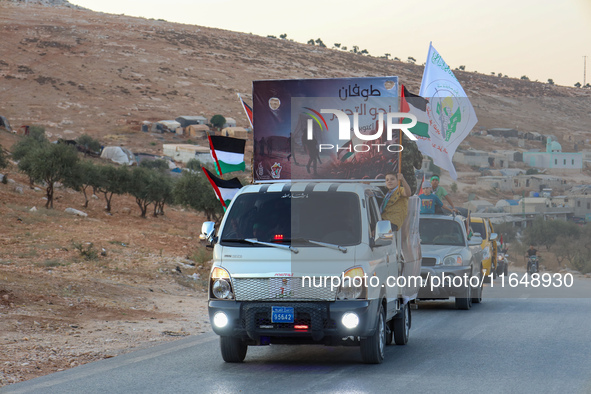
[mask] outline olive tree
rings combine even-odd
[[[66,183],[71,176],[78,161],[78,156],[74,147],[68,145],[47,143],[31,147],[21,159],[18,165],[20,170],[28,175],[31,180],[44,182],[46,186],[46,193],[47,201],[45,207],[49,209],[53,208],[54,186],[56,182]]]
[[[203,174],[184,172],[180,179],[176,181],[173,191],[175,203],[182,205],[204,213],[208,220],[212,220],[216,222],[220,222],[224,212],[221,204],[217,199],[213,190],[209,182]]]
[[[101,145],[99,141],[86,134],[82,135],[76,139],[77,144],[82,147],[84,148],[84,155],[86,156],[89,152],[96,153],[100,152],[101,148]]]
[[[72,170],[72,172],[69,177],[65,180],[64,185],[78,191],[83,193],[85,200],[84,207],[87,208],[89,201],[89,197],[87,192],[88,188],[96,184],[96,180],[98,175],[99,167],[89,160],[80,160]]]
[[[103,166],[100,166],[97,172],[96,177],[91,186],[101,193],[103,193],[106,203],[106,211],[111,212],[111,203],[113,195],[116,194],[121,195],[127,193],[130,174],[130,172],[127,167],[116,167],[112,165],[107,165]]]
[[[153,202],[153,197],[151,193],[150,185],[154,176],[155,171],[139,166],[141,167],[136,167],[131,171],[131,175],[126,184],[126,192],[135,198],[137,204],[140,209],[140,216],[145,219],[148,206]]]
[[[218,129],[220,129],[225,125],[226,121],[225,117],[221,115],[217,114],[210,119],[210,122],[212,126]]]

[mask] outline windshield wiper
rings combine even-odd
[[[244,239],[243,241],[254,244],[258,244],[277,248],[285,250],[289,250],[295,254],[299,253],[299,251],[297,248],[293,247],[290,245],[285,245],[266,242],[259,241],[256,239]]]
[[[288,241],[301,241],[310,243],[316,245],[321,246],[340,251],[343,253],[347,253],[347,248],[339,245],[328,243],[301,238],[295,238]]]

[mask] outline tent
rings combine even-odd
[[[189,136],[189,137],[206,138],[207,136],[207,132],[210,130],[208,126],[204,125],[190,125],[185,128],[185,134]]]
[[[180,116],[175,119],[175,120],[180,123],[181,127],[185,128],[190,125],[204,125],[207,123],[207,119],[205,117],[201,116]]]
[[[151,130],[153,132],[159,131],[162,132],[168,131],[169,132],[175,132],[177,128],[178,128],[182,125],[180,123],[174,120],[163,120],[156,122],[152,123]]]
[[[133,165],[136,161],[135,156],[131,151],[126,148],[118,146],[108,146],[103,149],[100,157],[106,159],[107,159],[119,164],[129,165]]]
[[[246,139],[248,138],[248,132],[245,128],[241,127],[227,127],[223,129],[222,130],[222,136],[226,136],[235,138]]]
[[[6,117],[0,115],[0,127],[2,127],[6,128],[7,131],[13,131]]]

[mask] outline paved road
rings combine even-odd
[[[224,364],[219,353],[218,338],[212,333],[187,338],[110,359],[100,361],[0,389],[1,393],[173,393],[241,392],[245,393],[286,392],[355,392],[456,393],[460,392],[515,393],[591,393],[591,279],[576,280],[569,293],[573,298],[535,298],[549,293],[525,289],[501,288],[496,280],[492,289],[489,284],[483,294],[489,297],[469,311],[454,310],[453,302],[423,302],[413,313],[413,325],[408,346],[388,346],[384,363],[380,365],[361,365],[358,348],[332,348],[320,346],[288,346],[250,347],[244,364]],[[508,295],[522,298],[502,298]]]

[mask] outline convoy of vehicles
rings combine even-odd
[[[483,251],[480,246],[483,240],[479,235],[468,236],[466,219],[462,216],[450,215],[421,215],[420,222],[420,229],[422,260],[421,275],[425,281],[418,294],[419,300],[434,299],[447,299],[454,296],[456,308],[466,310],[470,309],[473,303],[480,303],[482,299],[483,267]]]
[[[382,190],[384,173],[401,169],[401,145],[404,122],[392,122],[402,115],[413,119],[415,114],[396,112],[402,105],[398,76],[384,77],[253,81],[253,114],[257,114],[252,164],[253,184],[242,187],[232,198],[226,200],[223,179],[212,183],[220,201],[230,201],[221,223],[204,222],[200,237],[209,241],[213,249],[213,262],[209,280],[209,314],[214,332],[219,335],[222,358],[227,362],[243,362],[249,346],[313,344],[359,346],[365,363],[382,363],[387,344],[407,344],[411,326],[411,306],[418,299],[447,299],[453,296],[458,309],[470,309],[473,303],[481,302],[484,277],[497,269],[496,237],[488,220],[458,215],[419,215],[420,197],[413,196],[399,204],[407,193],[390,187],[387,196]],[[230,142],[212,148],[214,159],[236,160],[239,151]],[[395,227],[380,215],[382,203],[403,218]],[[305,167],[296,163],[296,157],[309,161]]]
[[[400,231],[393,232],[389,221],[380,220],[379,200],[384,196],[378,187],[361,183],[283,182],[268,184],[256,184],[243,187],[233,199],[216,234],[213,221],[204,223],[201,235],[213,243],[213,262],[209,290],[209,312],[214,332],[220,335],[221,355],[226,362],[242,362],[249,346],[276,344],[312,344],[360,346],[363,362],[379,364],[383,360],[385,346],[393,342],[402,346],[407,342],[411,325],[411,311],[409,305],[416,297],[420,283],[411,283],[411,276],[420,277],[420,259],[417,236],[416,257],[413,261],[409,252],[403,262]],[[409,218],[415,218],[416,228],[408,231],[418,233],[418,200],[416,196],[409,205]],[[409,278],[404,283],[395,278]]]

